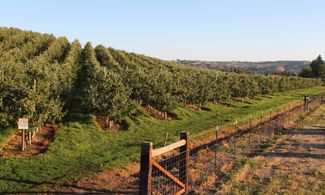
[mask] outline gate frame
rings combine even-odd
[[[175,194],[183,194],[183,193],[187,194],[189,190],[189,159],[190,155],[189,140],[189,132],[183,130],[180,134],[180,140],[167,146],[156,149],[153,149],[153,143],[146,141],[141,144],[141,151],[140,172],[139,177],[140,181],[139,186],[139,191],[141,195],[150,195],[152,192],[151,186],[152,180],[152,167],[154,166],[177,184],[183,188]],[[182,160],[184,159],[185,164],[179,168],[179,172],[180,178],[178,178],[172,174],[167,170],[159,164],[159,162],[153,159],[153,158],[175,149],[180,148],[180,159]],[[182,178],[181,176],[182,173]]]

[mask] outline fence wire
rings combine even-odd
[[[324,94],[309,98],[307,105],[304,105],[304,102],[299,102],[298,104],[285,106],[285,111],[278,109],[270,113],[268,117],[260,118],[254,125],[251,119],[248,125],[245,129],[241,129],[236,126],[228,136],[218,137],[218,132],[216,132],[215,140],[208,143],[200,145],[190,149],[190,163],[189,178],[190,176],[189,186],[190,190],[199,192],[202,189],[216,190],[218,186],[224,181],[228,173],[239,165],[244,160],[258,154],[271,144],[275,137],[282,133],[288,128],[293,125],[305,115],[308,110],[313,110],[319,106],[323,101]],[[184,188],[160,170],[153,166],[152,175],[152,194],[175,194]],[[182,172],[182,167],[186,166],[184,152],[158,160],[160,165],[180,181],[184,181],[185,172]]]
[[[175,194],[181,190],[183,189],[183,188],[164,172],[163,172],[157,168],[158,167],[153,166],[152,173],[152,182],[151,186],[152,190],[152,194],[159,195]],[[161,166],[170,173],[178,180],[182,182],[185,178],[185,171],[184,167],[186,166],[186,162],[184,156],[186,152],[187,151],[182,151],[184,152],[177,152],[179,153],[170,157],[160,159],[159,161],[157,160],[160,166]]]

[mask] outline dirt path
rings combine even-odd
[[[218,194],[304,194],[325,194],[325,104],[305,119],[303,128],[288,130],[281,140],[283,140],[277,144],[273,150],[263,153],[259,156],[254,158],[238,173],[234,176],[232,180],[222,186]]]
[[[4,158],[17,157],[26,157],[35,156],[41,153],[42,153],[46,152],[52,142],[54,138],[55,133],[58,129],[58,125],[51,125],[47,124],[42,127],[32,140],[32,144],[30,145],[27,144],[27,147],[25,151],[21,151],[21,139],[22,133],[20,132],[15,133],[8,143],[3,147],[1,152],[0,153],[0,157]]]

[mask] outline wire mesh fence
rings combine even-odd
[[[214,190],[227,179],[229,172],[241,164],[245,160],[262,152],[267,147],[273,144],[274,139],[301,119],[308,113],[307,111],[316,109],[324,100],[324,94],[322,94],[317,96],[307,99],[307,103],[300,101],[297,103],[289,105],[284,105],[281,112],[280,108],[271,111],[267,117],[261,117],[258,119],[256,124],[253,124],[251,117],[245,128],[241,129],[239,125],[235,125],[232,135],[227,139],[221,140],[216,133],[214,145],[212,145],[206,149],[205,154],[211,154],[209,155],[204,155],[203,159],[198,155],[192,155],[191,158],[192,167],[197,168],[197,175],[201,176],[191,177],[190,188],[195,191],[202,189],[210,188],[210,190]],[[202,164],[205,164],[204,168],[202,168]],[[200,163],[199,161],[204,161],[204,163]]]
[[[306,115],[307,111],[316,109],[324,100],[324,93],[298,102],[294,104],[289,104],[271,111],[267,114],[261,113],[261,117],[254,121],[251,116],[248,124],[240,125],[236,122],[233,129],[227,131],[227,135],[221,134],[218,128],[214,131],[216,137],[209,142],[192,148],[187,150],[180,150],[167,156],[161,157],[157,160],[154,160],[154,165],[150,174],[151,178],[150,189],[151,187],[151,194],[182,194],[186,188],[194,192],[201,189],[217,190],[218,185],[222,184],[228,177],[229,173],[247,159],[260,153],[267,147],[273,144],[274,140],[285,131]],[[190,155],[189,159],[184,158],[187,151]],[[184,167],[189,166],[188,170]],[[188,180],[188,183],[182,183]]]
[[[163,195],[171,194],[175,194],[184,189],[184,186],[176,182],[171,177],[175,177],[180,181],[184,181],[186,173],[184,168],[186,165],[186,159],[183,157],[186,152],[187,151],[184,151],[177,154],[167,158],[162,159],[158,161],[159,165],[163,167],[166,170],[173,176],[168,175],[164,172],[159,169],[155,166],[153,166],[152,175],[152,184],[151,186],[152,190],[152,194]]]

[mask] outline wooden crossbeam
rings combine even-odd
[[[183,138],[183,140],[178,141],[174,143],[161,148],[155,149],[152,151],[152,157],[155,157],[167,152],[180,147],[185,145],[186,143],[186,142]]]
[[[184,193],[185,193],[186,189],[185,191],[185,188],[182,189],[176,193],[174,194],[176,195],[180,195]]]
[[[152,165],[154,166],[162,172],[172,180],[176,183],[183,188],[185,188],[185,184],[183,183],[176,177],[163,167],[156,161],[154,160],[152,160]]]

